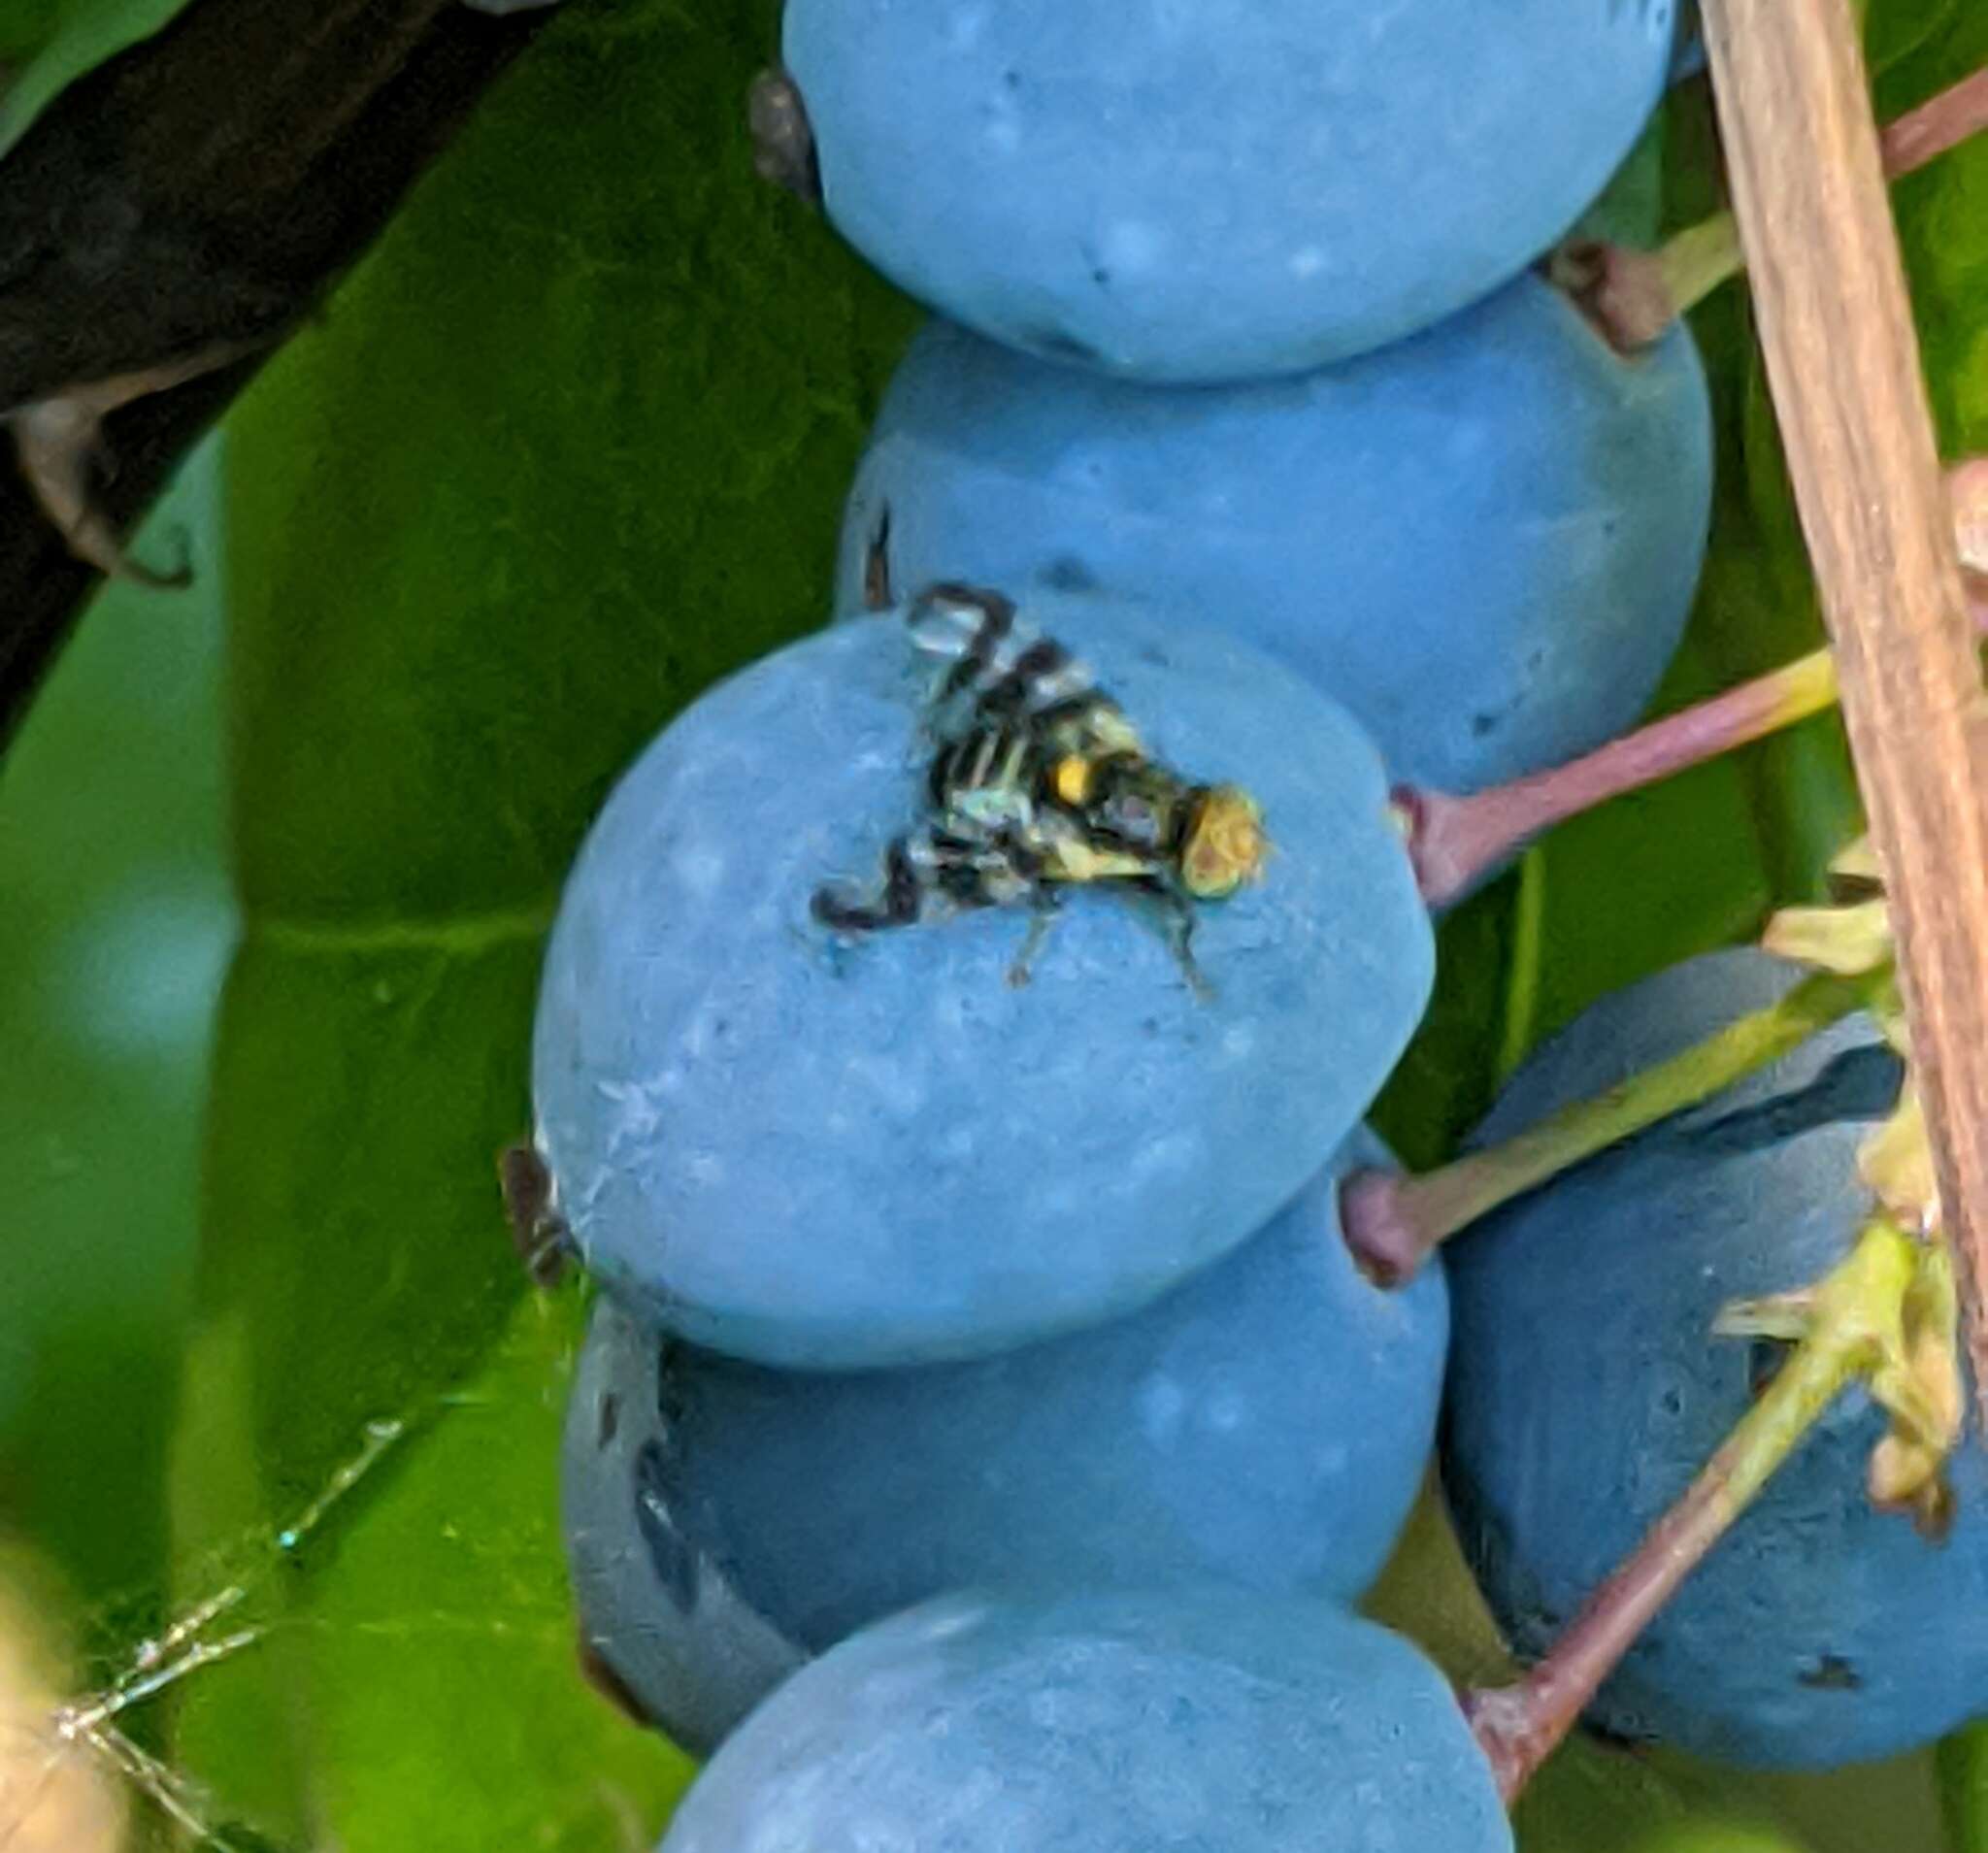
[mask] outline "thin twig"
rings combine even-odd
[[[1885,126],[1880,133],[1881,153],[1887,176],[1894,179],[1912,172],[1988,127],[1988,69],[1984,67]]]

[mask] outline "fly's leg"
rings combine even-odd
[[[1210,1003],[1216,993],[1203,973],[1194,954],[1193,938],[1196,920],[1192,902],[1170,884],[1155,881],[1143,885],[1159,910],[1163,934],[1188,987],[1199,1003]]]
[[[1020,849],[996,838],[977,839],[956,830],[928,830],[895,840],[886,851],[883,889],[874,900],[858,900],[828,886],[818,890],[812,899],[813,917],[836,931],[856,933],[907,926],[953,911],[1012,904],[1033,893],[1036,880]]]
[[[814,919],[833,930],[845,933],[861,933],[912,924],[923,915],[930,887],[927,861],[917,851],[925,845],[906,837],[893,840],[886,851],[882,892],[873,900],[856,900],[830,886],[817,889],[811,904]]]
[[[1193,950],[1192,942],[1194,923],[1186,903],[1181,902],[1170,919],[1169,936],[1170,943],[1186,983],[1198,1002],[1205,1004],[1211,1003],[1216,993],[1199,966]]]
[[[1058,914],[1059,898],[1054,889],[1039,885],[1034,889],[1034,903],[1028,929],[1021,947],[1009,969],[1007,979],[1011,987],[1021,988],[1031,981],[1033,967]]]

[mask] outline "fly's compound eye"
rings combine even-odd
[[[1105,823],[1125,842],[1143,847],[1157,845],[1159,832],[1159,819],[1153,804],[1142,797],[1127,795],[1115,799],[1105,809]]]

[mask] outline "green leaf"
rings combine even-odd
[[[34,47],[34,57],[10,84],[0,84],[0,158],[19,140],[43,110],[71,83],[118,53],[157,32],[187,4],[187,0],[63,0],[59,5],[33,4],[19,19],[10,18],[0,36],[0,49],[19,50]]]
[[[1893,186],[1893,201],[1908,277],[1929,390],[1942,452],[1949,459],[1988,449],[1988,322],[1980,308],[1988,289],[1988,136],[1978,135]],[[1972,4],[1960,9],[1943,30],[1921,41],[1914,51],[1886,72],[1876,87],[1880,112],[1888,117],[1917,105],[1988,63],[1988,12]]]
[[[1541,846],[1540,975],[1531,1026],[1534,1040],[1551,1034],[1597,998],[1685,958],[1751,935],[1765,915],[1769,895],[1759,837],[1748,815],[1740,766],[1726,758],[1572,820]],[[1660,712],[1701,698],[1724,684],[1707,664],[1701,637],[1715,610],[1703,592],[1693,625],[1654,705]]]
[[[827,618],[834,533],[870,408],[913,319],[809,214],[751,175],[740,98],[766,47],[754,3],[685,9],[651,1],[561,17],[336,302],[328,327],[297,344],[241,410],[231,509],[243,622],[235,682],[238,872],[250,914],[314,922],[451,920],[550,906],[585,820],[619,769],[675,710],[715,677]]]
[[[259,1370],[249,1435],[271,1519],[303,1503],[348,1451],[367,1421],[392,1413],[472,1368],[502,1328],[520,1286],[517,1265],[507,1248],[494,1190],[493,1154],[529,1120],[523,1068],[544,919],[530,914],[411,929],[404,944],[330,930],[317,935],[251,920],[228,979],[211,1088],[201,1302],[203,1319],[240,1319],[251,1333]]]
[[[1665,1828],[1635,1842],[1629,1853],[1805,1853],[1803,1845],[1777,1831],[1717,1821],[1689,1821]]]
[[[1507,1011],[1505,991],[1518,895],[1516,878],[1507,875],[1451,911],[1438,926],[1437,982],[1434,996],[1415,1036],[1375,1105],[1371,1117],[1399,1159],[1411,1170],[1428,1169],[1441,1162],[1489,1107],[1498,1079],[1498,1052]]]
[[[322,1810],[351,1846],[466,1846],[470,1820],[484,1846],[522,1844],[579,1853],[622,1843],[648,1848],[690,1771],[688,1760],[577,1683],[575,1622],[560,1565],[555,1467],[564,1391],[583,1326],[577,1293],[556,1306],[523,1305],[485,1372],[447,1399],[443,1418],[375,1518],[341,1543],[316,1610],[339,1617],[312,1656],[314,1739]],[[497,1698],[474,1706],[474,1729],[464,1730],[473,1694]]]
[[[824,617],[836,516],[872,403],[911,317],[811,216],[752,180],[740,99],[776,39],[763,0],[645,0],[588,11],[573,0],[313,329],[271,368],[232,422],[233,639],[230,729],[236,876],[248,919],[214,1072],[198,1332],[187,1362],[174,1492],[179,1593],[186,1604],[241,1588],[213,1638],[239,1642],[177,1679],[170,1778],[182,1802],[235,1847],[646,1847],[685,1771],[679,1758],[611,1712],[574,1671],[551,1475],[576,1305],[523,1299],[492,1193],[491,1157],[524,1124],[527,1033],[541,937],[584,822],[626,759],[710,679]],[[1801,892],[1848,802],[1839,745],[1824,724],[1569,827],[1445,924],[1440,1003],[1390,1093],[1389,1122],[1412,1157],[1433,1158],[1477,1114],[1508,1060],[1605,988],[1752,929],[1772,901]],[[1722,480],[1712,569],[1665,705],[1779,661],[1814,635],[1814,611],[1736,289],[1698,318],[1721,411]],[[1520,1816],[1525,1853],[1612,1853],[1653,1824],[1707,1812],[1804,1821],[1802,1792],[1574,1744],[1552,1765]],[[1388,1609],[1458,1663],[1501,1656],[1433,1507],[1405,1545]],[[1709,125],[1674,107],[1661,138],[1670,215],[1712,190]],[[1886,84],[1909,82],[1945,40],[1902,31]],[[1906,1821],[1926,1771],[1906,1767],[1877,1815]],[[1979,403],[1965,393],[1941,416],[1951,436]],[[1859,1822],[1816,1846],[1873,1844]],[[1624,182],[1645,214],[1648,157]]]
[[[1988,1723],[1951,1736],[1939,1746],[1937,1762],[1942,1805],[1948,1829],[1951,1853],[1988,1853]]]
[[[691,1770],[687,1760],[581,1683],[559,1539],[556,1469],[562,1400],[583,1325],[580,1294],[519,1304],[487,1362],[472,1378],[378,1425],[347,1467],[313,1497],[328,1502],[288,1539],[260,1539],[211,1568],[212,1587],[244,1592],[207,1638],[253,1637],[185,1684],[177,1723],[177,1760],[213,1789],[215,1839],[232,1845],[250,1834],[275,1846],[449,1847],[525,1845],[565,1853],[651,1846]],[[209,1327],[195,1377],[225,1408],[230,1376],[247,1363],[248,1332]],[[209,1431],[208,1439],[238,1462],[241,1439]]]
[[[1880,78],[1912,54],[1950,32],[1965,0],[1867,0],[1865,50],[1867,66],[1874,78]],[[1880,119],[1887,119],[1891,112],[1880,109]]]
[[[6,1178],[7,1287],[0,1326],[0,1495],[5,1536],[56,1559],[73,1594],[87,1605],[158,1581],[164,1557],[161,1482],[180,1334],[192,1290],[202,1081],[210,1050],[210,1018],[235,926],[222,865],[217,661],[221,614],[215,540],[216,447],[208,445],[191,459],[138,544],[170,558],[185,544],[199,578],[177,598],[113,586],[91,606],[0,769],[0,1016],[7,1047],[0,1069],[0,1175]]]
[[[56,0],[14,0],[0,15],[0,58],[5,60],[7,69],[0,71],[0,92],[9,87],[9,73],[17,75],[53,35],[60,22],[60,8]]]
[[[181,1601],[195,1604],[328,1493],[379,1434],[409,1430],[259,1594],[259,1643],[178,1685],[174,1764],[227,1844],[462,1847],[649,1845],[684,1768],[610,1709],[577,1673],[555,1513],[556,1415],[572,1336],[569,1312],[527,1303],[495,1195],[494,1155],[526,1129],[530,1016],[544,934],[580,835],[618,771],[676,710],[717,676],[824,619],[839,509],[875,396],[913,318],[812,215],[753,177],[742,99],[776,39],[765,5],[645,2],[556,18],[332,303],[328,317],[275,362],[231,419],[231,792],[245,943],[229,980],[213,1077],[198,1333],[187,1366],[175,1507]]]
[[[1596,239],[1640,248],[1654,244],[1663,214],[1667,112],[1658,110],[1599,197],[1590,205],[1568,235],[1573,239]]]

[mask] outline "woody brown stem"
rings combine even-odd
[[[1898,938],[1900,981],[1946,1224],[1958,1261],[1977,1394],[1988,1399],[1988,702],[1958,560],[1855,19],[1844,0],[1705,0],[1706,32],[1735,206],[1751,271],[1754,318],[1841,686],[1842,711]]]

